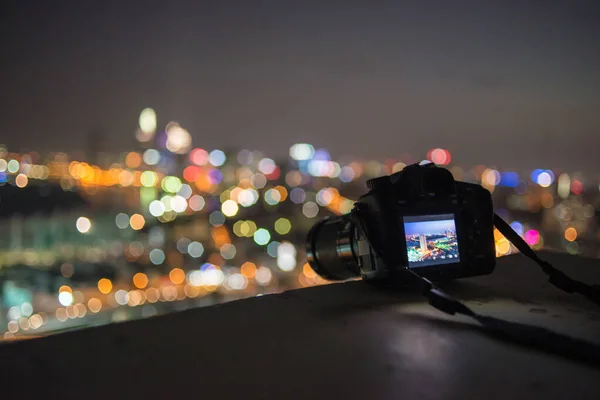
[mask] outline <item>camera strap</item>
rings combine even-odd
[[[547,262],[539,258],[537,254],[530,247],[520,235],[506,222],[496,214],[494,214],[494,225],[503,236],[510,242],[524,255],[538,264],[541,268],[549,277],[549,282],[556,287],[568,293],[577,293],[581,295],[600,306],[600,287],[597,285],[589,285],[580,281],[574,280],[561,271],[557,269]]]
[[[485,330],[489,334],[500,339],[524,346],[531,347],[588,364],[600,368],[600,345],[534,325],[513,322],[477,313],[463,303],[438,288],[430,281],[408,268],[401,266],[402,270],[408,274],[404,275],[412,278],[413,284],[428,300],[429,304],[440,311],[452,315],[458,314],[467,316],[478,322]],[[598,304],[598,286],[593,287],[572,279],[539,258],[523,239],[503,220],[499,216],[494,215],[494,224],[499,231],[524,254],[538,263],[549,276],[552,284],[570,293],[580,293]],[[378,248],[371,246],[368,233],[359,214],[359,207],[355,206],[351,216],[357,227],[362,230],[367,241],[375,253],[384,260],[387,260]]]

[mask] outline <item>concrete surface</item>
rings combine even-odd
[[[556,356],[499,341],[488,336],[466,319],[448,317],[427,306],[417,295],[382,291],[361,282],[349,282],[254,298],[147,319],[64,333],[44,338],[0,345],[0,379],[2,398],[177,399],[253,398],[260,399],[376,399],[561,399],[565,398],[600,399],[600,370]],[[547,284],[546,278],[536,265],[521,255],[499,258],[495,274],[447,284],[444,288],[482,313],[551,328],[570,335],[600,342],[600,310],[578,296],[565,294]],[[600,261],[544,252],[543,257],[575,278],[600,283]]]

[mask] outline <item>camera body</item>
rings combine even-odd
[[[448,280],[492,273],[495,266],[494,216],[491,193],[479,185],[455,181],[450,172],[433,164],[413,164],[394,174],[373,179],[367,182],[369,191],[357,201],[351,214],[325,219],[316,224],[309,233],[306,246],[309,263],[314,270],[326,279],[341,280],[359,276],[368,281],[389,282],[401,279],[407,268],[432,281]]]

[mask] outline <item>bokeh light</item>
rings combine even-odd
[[[205,205],[205,201],[203,197],[199,195],[193,195],[189,200],[189,206],[192,210],[197,211],[199,211],[203,209]]]
[[[91,229],[92,226],[91,222],[88,218],[84,217],[79,217],[76,222],[76,226],[77,230],[81,233],[88,233]]]
[[[295,160],[308,160],[312,158],[315,153],[314,147],[312,145],[304,143],[297,143],[290,147],[289,153],[291,158]]]
[[[58,295],[58,299],[59,303],[63,306],[68,306],[72,304],[73,302],[73,296],[70,292],[64,291],[65,292],[60,292]]]
[[[308,218],[312,218],[316,217],[319,212],[319,206],[315,203],[311,201],[307,202],[303,205],[302,210],[303,214]]]
[[[204,247],[200,242],[194,241],[192,243],[191,241],[187,247],[187,252],[190,256],[194,258],[198,258],[202,256],[204,252]]]
[[[209,153],[209,157],[208,159],[211,165],[218,167],[222,166],[225,162],[226,161],[226,157],[225,153],[221,150],[215,149]]]
[[[148,165],[152,166],[157,164],[160,162],[161,156],[159,152],[157,150],[153,149],[147,149],[143,154],[143,161]]]
[[[164,205],[161,201],[157,200],[153,200],[150,204],[149,207],[149,211],[151,215],[155,217],[159,217],[163,215],[166,209]]]
[[[564,236],[567,241],[572,242],[576,240],[577,238],[577,234],[578,234],[576,229],[572,227],[570,227],[565,230]]]
[[[106,278],[101,278],[98,282],[97,286],[99,291],[104,294],[107,294],[111,292],[113,287],[111,280]]]
[[[253,237],[255,242],[259,245],[265,245],[269,242],[271,237],[269,231],[263,228],[259,228],[254,234]]]
[[[136,230],[140,230],[144,227],[145,223],[145,218],[140,214],[133,214],[130,218],[129,223],[132,229]]]
[[[163,263],[165,260],[165,254],[162,249],[154,249],[150,251],[149,256],[150,261],[155,265],[159,265]]]
[[[227,200],[222,204],[221,209],[223,214],[228,217],[232,217],[236,215],[238,211],[238,205],[235,201],[231,200]]]
[[[173,268],[169,273],[169,278],[173,284],[182,284],[185,280],[185,274],[183,270],[179,268]]]
[[[538,243],[540,239],[540,235],[538,231],[533,229],[526,232],[525,233],[524,238],[526,242],[530,245],[534,245]]]
[[[149,281],[147,276],[145,273],[139,272],[133,276],[132,280],[134,285],[139,289],[143,289],[147,286]]]
[[[282,217],[283,218],[280,218],[275,221],[274,228],[276,232],[282,235],[284,235],[290,232],[292,226],[290,220],[286,218]]]
[[[19,174],[15,179],[15,183],[19,188],[23,188],[27,186],[28,182],[28,177],[24,174]]]
[[[245,276],[246,278],[251,279],[255,277],[257,270],[257,266],[253,263],[248,261],[248,262],[243,263],[240,268],[240,270],[241,274]]]
[[[138,120],[140,130],[146,134],[151,135],[155,133],[157,126],[157,119],[156,112],[151,108],[146,108],[141,111],[139,118],[139,122]],[[148,141],[152,139],[152,136],[144,136],[144,140],[137,138],[141,141]]]
[[[260,266],[257,270],[255,276],[256,283],[262,286],[268,286],[272,279],[272,273],[270,269],[264,266]]]

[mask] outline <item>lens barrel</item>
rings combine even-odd
[[[308,233],[306,244],[306,249],[308,261],[313,270],[325,279],[332,280],[343,280],[359,276],[360,274],[357,263],[356,252],[355,228],[349,215],[329,218],[324,219],[313,226]]]

